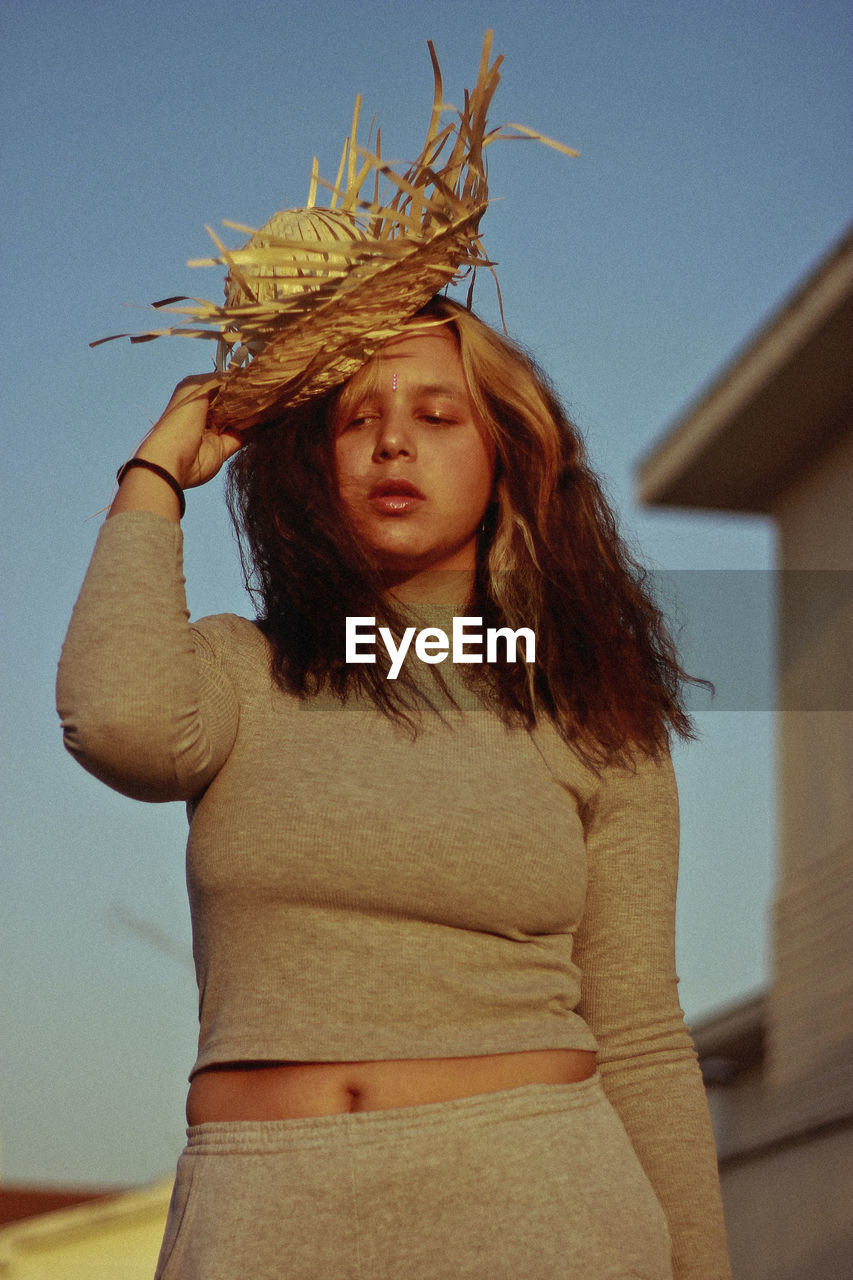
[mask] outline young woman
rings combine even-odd
[[[678,696],[682,675],[662,622],[623,543],[575,432],[540,372],[522,352],[458,305],[436,298],[345,383],[245,433],[210,429],[207,409],[217,383],[193,377],[182,383],[122,479],[75,611],[61,661],[58,697],[67,746],[88,770],[131,797],[189,801],[188,878],[200,999],[200,1041],[188,1095],[188,1145],[181,1157],[158,1273],[160,1280],[307,1280],[529,1277],[533,1280],[718,1279],[729,1275],[712,1140],[700,1074],[678,1002],[673,962],[678,810],[667,737],[690,729]],[[231,455],[230,493],[259,617],[187,620],[180,565],[180,491],[208,481]],[[473,637],[489,628],[533,631],[536,661],[500,642],[495,661]],[[465,649],[437,661],[458,617],[469,618]],[[345,648],[348,618],[361,627],[359,660]]]

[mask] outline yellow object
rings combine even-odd
[[[172,1185],[170,1178],[155,1184],[111,1197],[44,1214],[0,1228],[0,1280],[152,1280],[165,1225]]]

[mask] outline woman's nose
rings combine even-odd
[[[385,416],[378,422],[373,457],[376,462],[402,456],[412,459],[416,454],[416,443],[411,424],[398,408]]]

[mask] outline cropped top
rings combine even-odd
[[[89,771],[124,794],[143,800],[188,802],[187,872],[200,1003],[199,1068],[240,1060],[339,1061],[468,1056],[545,1048],[597,1049],[602,1082],[668,1215],[677,1277],[728,1277],[713,1144],[695,1053],[680,1010],[673,958],[678,826],[676,791],[669,759],[593,773],[549,726],[510,728],[482,705],[426,711],[416,737],[365,702],[288,696],[271,677],[268,643],[255,623],[227,614],[189,624],[183,588],[180,527],[149,513],[128,511],[104,523],[59,662],[58,702],[67,748]]]

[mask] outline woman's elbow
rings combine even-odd
[[[132,798],[150,802],[187,801],[195,797],[211,779],[213,771],[203,749],[176,750],[170,735],[152,733],[150,725],[143,729],[122,715],[112,716],[101,711],[98,715],[87,715],[83,712],[64,711],[60,708],[64,745],[75,760],[91,774],[115,790]]]

